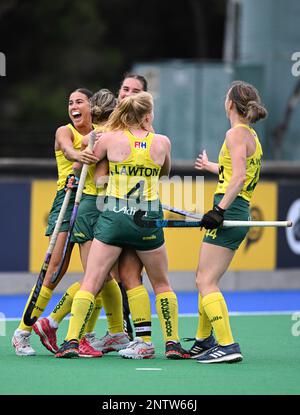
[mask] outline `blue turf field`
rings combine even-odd
[[[288,290],[286,291],[250,291],[228,292],[223,292],[225,298],[230,312],[239,312],[243,313],[252,312],[281,312],[296,311],[300,310],[300,290]],[[27,297],[26,295],[15,295],[13,296],[0,296],[0,312],[4,313],[7,318],[18,318],[21,316]],[[179,314],[197,313],[197,292],[177,292],[179,307]],[[52,310],[60,298],[62,294],[54,294],[44,314],[45,315]],[[152,308],[152,313],[156,315],[154,296],[150,293]]]

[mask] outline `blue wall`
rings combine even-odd
[[[1,219],[0,266],[0,271],[28,271],[29,267],[29,238],[30,232],[29,228],[30,222],[30,209],[31,183],[0,183],[0,194],[2,195],[0,201],[0,215]]]

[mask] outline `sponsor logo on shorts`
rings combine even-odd
[[[80,232],[78,233],[74,233],[74,236],[77,237],[81,238],[85,238],[86,236],[84,233]]]
[[[142,237],[142,240],[153,240],[157,238],[156,235],[152,235],[150,236],[146,236]]]

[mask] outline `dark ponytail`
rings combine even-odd
[[[228,94],[228,98],[233,101],[236,107],[238,114],[250,123],[254,123],[261,119],[266,118],[268,114],[266,108],[262,105],[260,97],[258,92],[256,88],[252,85],[248,83],[241,81],[234,81],[231,85]]]

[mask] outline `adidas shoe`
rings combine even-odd
[[[127,347],[130,343],[128,338],[126,334],[122,332],[123,333],[109,334],[107,331],[106,335],[99,339],[94,338],[94,340],[89,343],[93,346],[92,347],[99,351],[103,353],[113,352],[114,351],[118,351]]]
[[[212,333],[209,337],[203,340],[198,340],[194,338],[185,338],[184,341],[190,341],[194,340],[194,345],[190,348],[189,352],[191,359],[195,359],[201,355],[202,353],[211,348],[217,346],[217,343]]]
[[[229,363],[233,363],[242,361],[243,357],[241,353],[240,348],[238,343],[234,343],[229,345],[225,346],[218,345],[210,349],[203,353],[197,358],[197,362],[202,363],[224,363],[222,362]]]
[[[30,338],[31,334],[29,331],[21,330],[17,329],[14,333],[13,337],[12,338],[12,345],[15,349],[16,355],[21,356],[35,356],[36,354],[35,350],[31,347],[30,342]]]
[[[89,358],[93,358],[102,357],[103,355],[103,353],[93,348],[88,339],[87,336],[85,336],[80,340],[79,345],[79,356],[82,357]]]
[[[125,348],[119,351],[119,355],[124,358],[131,359],[150,359],[155,357],[155,351],[154,346],[152,342],[145,342],[142,338],[138,337],[137,337]]]
[[[178,342],[168,341],[166,344],[166,348],[165,355],[168,359],[172,359],[176,360],[183,359],[188,359],[191,357],[190,356],[189,352],[182,348],[180,343]]]
[[[63,343],[55,355],[56,358],[72,358],[79,357],[79,344],[78,340],[74,339],[68,341],[64,341]]]
[[[48,319],[49,318],[43,318],[39,320],[32,326],[34,331],[40,338],[41,343],[46,347],[46,349],[55,354],[58,350],[56,332],[57,332],[57,328],[55,328],[51,327],[50,323]]]

